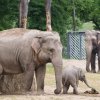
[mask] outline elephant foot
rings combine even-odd
[[[73,94],[79,95],[77,94],[79,94],[77,90],[78,89],[73,89]]]
[[[96,73],[96,71],[95,70],[91,70],[92,73]]]
[[[46,93],[42,90],[38,90],[40,91],[37,91],[37,95],[44,95]]]
[[[72,93],[78,95],[80,93],[76,92],[74,92]]]
[[[63,94],[67,94],[67,91],[63,91]]]
[[[54,92],[56,94],[60,94],[61,90],[55,89]]]
[[[90,69],[88,68],[85,69],[87,70],[85,71],[90,72]]]

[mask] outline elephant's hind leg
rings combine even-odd
[[[70,86],[70,84],[65,84],[67,85],[63,85],[63,94],[67,94],[68,90]]]

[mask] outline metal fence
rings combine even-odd
[[[84,33],[85,32],[70,32],[66,34],[68,35],[67,38],[67,55],[69,59],[80,59],[81,60],[86,58],[85,46]]]

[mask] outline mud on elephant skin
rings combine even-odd
[[[85,83],[89,88],[93,89],[93,88],[89,86],[86,79],[85,74],[82,70],[83,69],[73,66],[67,66],[69,67],[65,67],[63,70],[62,77],[63,91],[63,94],[67,94],[69,87],[72,86],[73,88],[73,94],[78,94],[78,90],[77,87],[78,89],[79,80]]]
[[[85,40],[86,54],[86,71],[88,72],[92,71],[90,72],[96,73],[96,67],[95,63],[96,59],[96,53],[98,57],[98,72],[100,72],[100,31],[93,30],[89,31],[89,30],[85,32]],[[89,67],[89,66],[91,62],[91,71]]]
[[[40,93],[44,92],[44,82],[46,67],[46,63],[51,62],[54,66],[55,73],[56,85],[55,94],[59,94],[61,91],[62,72],[62,43],[61,45],[59,34],[56,32],[49,32],[36,30],[32,30],[17,28],[13,29],[11,29],[3,31],[0,32],[0,73],[1,75],[16,74],[23,73],[27,73],[28,70],[32,69],[32,72],[25,76],[25,80],[27,84],[26,86],[31,87],[34,73],[35,73],[36,78],[37,88],[38,93]],[[31,83],[28,83],[29,82]]]

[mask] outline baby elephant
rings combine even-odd
[[[90,88],[93,88],[89,86],[86,80],[85,75],[85,73],[81,70],[83,69],[73,66],[69,66],[67,67],[63,70],[62,78],[63,90],[63,94],[67,94],[67,92],[69,88],[70,84],[73,88],[73,92],[74,94],[78,94],[78,90],[77,89],[79,82],[79,80],[83,82]]]

